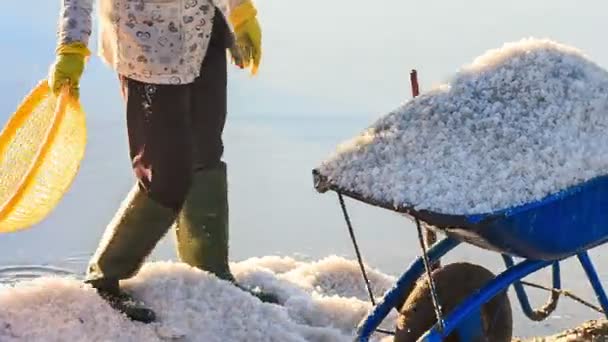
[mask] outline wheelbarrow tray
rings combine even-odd
[[[608,241],[608,175],[598,177],[547,196],[540,200],[490,213],[470,215],[451,215],[425,210],[418,210],[409,205],[396,206],[391,203],[385,203],[370,199],[346,189],[342,189],[329,181],[316,168],[313,172],[315,187],[319,192],[334,191],[361,202],[400,213],[423,222],[428,228],[439,231],[456,240],[472,244],[479,247],[505,254],[536,260],[559,260],[602,244]]]

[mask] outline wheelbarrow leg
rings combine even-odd
[[[419,256],[410,266],[406,272],[400,277],[392,288],[386,292],[382,300],[374,307],[372,311],[367,317],[359,326],[357,330],[357,336],[356,341],[361,342],[367,342],[371,336],[394,307],[397,302],[406,294],[403,292],[418,280],[425,270],[422,256]],[[460,244],[460,242],[450,238],[446,238],[433,245],[428,251],[428,256],[431,263],[438,260],[450,251]]]
[[[418,341],[431,342],[437,342],[441,341],[456,329],[465,319],[469,318],[471,314],[478,310],[486,303],[498,294],[506,289],[512,284],[517,281],[540,269],[552,264],[552,261],[547,261],[525,260],[501,273],[493,280],[482,288],[475,294],[468,298],[444,319],[444,330],[439,332],[437,324]]]
[[[544,320],[552,313],[553,313],[557,306],[560,294],[559,292],[552,292],[546,304],[542,307],[538,309],[534,309],[531,307],[529,299],[525,289],[521,281],[517,281],[512,283],[521,307],[525,315],[532,321],[540,321]],[[561,290],[561,279],[559,261],[554,261],[552,265],[552,288],[556,290]],[[514,263],[513,259],[510,255],[503,254],[503,259],[507,268],[513,267]]]
[[[589,256],[587,252],[585,251],[578,254],[577,256],[589,280],[599,302],[604,312],[604,314],[608,319],[608,299],[599,278],[597,273]]]

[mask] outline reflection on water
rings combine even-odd
[[[14,285],[19,282],[35,279],[41,277],[57,276],[58,277],[78,277],[79,275],[74,271],[53,266],[33,265],[26,265],[22,266],[6,266],[0,267],[0,285]]]

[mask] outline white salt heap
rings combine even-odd
[[[375,123],[359,136],[341,146],[338,151],[319,167],[319,172],[333,184],[379,202],[397,206],[406,206],[448,214],[478,214],[491,212],[534,201],[568,187],[608,173],[608,73],[575,49],[547,40],[526,39],[486,53],[458,72],[449,83],[407,102]]]
[[[356,263],[336,257],[330,257],[314,263],[299,262],[289,258],[267,257],[259,259],[251,259],[232,266],[238,280],[249,286],[257,286],[277,294],[282,302],[281,306],[265,304],[231,285],[206,273],[182,264],[166,262],[147,264],[135,278],[126,284],[136,298],[143,300],[158,313],[159,322],[147,325],[132,322],[112,309],[89,287],[83,287],[79,280],[64,278],[43,278],[0,288],[0,341],[56,342],[75,341],[151,342],[168,340],[184,342],[197,341],[215,342],[260,341],[303,342],[307,341],[330,342],[351,341],[357,324],[367,313],[371,306]],[[376,296],[381,296],[393,283],[395,279],[370,269],[370,278]],[[395,318],[394,311],[385,322],[384,328],[393,329]]]

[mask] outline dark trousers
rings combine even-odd
[[[214,20],[211,41],[202,65],[200,76],[192,84],[178,85],[156,85],[144,83],[124,77],[120,77],[123,96],[125,100],[130,154],[133,170],[141,186],[151,198],[164,206],[178,210],[182,205],[190,188],[193,172],[200,169],[214,168],[220,165],[224,149],[222,140],[227,108],[227,71],[226,50],[229,46],[229,30],[223,17],[218,10]]]

